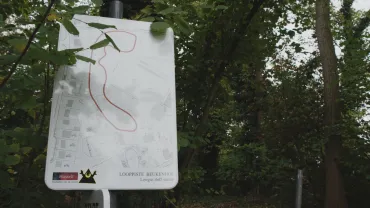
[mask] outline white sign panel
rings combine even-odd
[[[59,190],[88,190],[109,189],[128,190],[151,189],[171,189],[178,183],[175,82],[174,41],[173,31],[169,28],[164,38],[158,40],[150,34],[150,23],[144,22],[80,15],[75,15],[73,23],[79,31],[79,36],[70,35],[61,25],[58,50],[85,48],[79,55],[96,60],[95,64],[78,60],[75,65],[62,67],[56,75],[53,94],[45,177],[45,182],[50,189]],[[109,35],[121,51],[116,50],[112,44],[93,50],[87,49],[93,44],[105,39],[104,33]],[[85,24],[91,22],[117,26],[112,28],[100,31]]]

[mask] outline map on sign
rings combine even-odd
[[[95,60],[95,64],[78,60],[75,65],[62,67],[57,73],[54,84],[45,176],[45,181],[48,187],[55,190],[86,190],[109,189],[131,190],[142,189],[171,189],[177,184],[178,178],[175,83],[174,42],[173,30],[168,29],[164,37],[159,39],[152,36],[150,32],[150,22],[145,22],[81,15],[75,15],[72,22],[79,31],[79,36],[71,35],[62,25],[60,30],[58,50],[85,48],[76,54]],[[119,51],[111,43],[103,47],[91,50],[90,46],[105,39],[105,34],[112,38]],[[88,26],[87,23],[98,23],[117,27],[100,30]]]

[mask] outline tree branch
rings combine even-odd
[[[201,136],[206,129],[206,125],[211,107],[216,96],[217,92],[219,88],[219,83],[227,67],[230,63],[237,48],[238,44],[242,38],[246,33],[249,26],[253,18],[257,13],[262,4],[263,4],[264,0],[254,0],[252,8],[245,19],[243,18],[236,32],[235,31],[236,36],[231,43],[229,47],[225,49],[225,54],[221,54],[219,60],[223,60],[218,66],[210,91],[208,96],[207,101],[203,109],[202,116],[199,124],[195,131],[194,136],[196,137]],[[194,149],[190,149],[187,153],[184,160],[180,166],[180,171],[188,167],[197,151]]]
[[[31,35],[24,50],[23,51],[16,61],[8,74],[3,80],[0,85],[0,89],[4,87],[8,80],[9,80],[16,70],[23,57],[24,57],[31,45],[33,40],[36,36],[36,34],[43,24],[44,24],[45,20],[49,14],[52,7],[56,1],[57,0],[51,0],[51,1],[44,15],[43,16],[41,21],[37,26]]]
[[[248,14],[246,18],[241,21],[243,22],[238,29],[237,34],[235,38],[232,42],[229,48],[225,51],[226,56],[222,55],[219,60],[223,60],[223,57],[227,58],[219,64],[218,69],[216,72],[215,77],[212,84],[206,104],[203,109],[203,113],[200,124],[199,125],[195,132],[195,136],[199,136],[203,133],[202,128],[204,125],[208,117],[210,108],[215,98],[219,83],[227,67],[230,63],[231,62],[233,57],[232,55],[235,51],[238,45],[238,44],[247,31],[249,25],[262,4],[263,4],[264,0],[257,0],[253,2],[253,7],[251,10]]]
[[[351,14],[351,8],[354,1],[355,0],[344,0],[342,6],[341,11],[344,16],[346,20],[351,20],[352,15]]]
[[[44,78],[44,91],[45,89],[44,95],[44,99],[43,108],[42,117],[41,119],[39,128],[37,134],[38,136],[42,136],[41,135],[43,131],[46,118],[47,108],[48,101],[49,87],[49,79],[50,67],[50,63],[48,63]]]
[[[362,34],[365,29],[369,26],[370,22],[370,10],[369,10],[365,13],[365,17],[362,18],[357,26],[354,27],[354,33],[353,37],[355,38],[359,38]]]

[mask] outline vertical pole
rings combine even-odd
[[[123,17],[123,11],[124,5],[122,1],[118,0],[112,0],[109,2],[108,9],[108,16],[112,18],[117,18],[122,19]]]
[[[297,178],[296,196],[296,201],[295,208],[301,208],[302,200],[302,185],[303,171],[300,169],[298,169]]]
[[[110,0],[108,7],[108,17],[122,19],[123,17],[124,5],[122,1],[120,0]],[[106,192],[104,196],[105,199],[109,199],[109,206],[110,208],[114,208],[117,207],[116,202],[117,202],[116,199],[115,195],[110,192],[108,191],[110,190],[106,190]]]
[[[97,190],[93,191],[88,195],[83,197],[80,207],[84,208],[87,207],[93,207],[112,208],[116,208],[117,206],[116,196],[108,190],[107,189],[103,189],[101,190]],[[107,5],[103,4],[101,8],[102,9],[104,9],[104,7],[108,8],[108,17],[122,19],[123,17],[123,2],[119,0],[108,0],[104,2],[108,4]],[[104,14],[101,16],[105,16]]]
[[[107,189],[103,189],[101,190],[96,190],[83,194],[80,204],[79,208],[115,208],[117,207],[116,200],[116,196],[108,190]]]

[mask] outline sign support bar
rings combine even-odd
[[[303,174],[303,170],[299,169],[298,170],[297,177],[296,194],[296,199],[295,208],[301,208],[302,202],[302,184]]]
[[[99,190],[91,191],[88,196],[83,196],[82,202],[80,207],[83,208],[116,208],[116,196],[109,191],[108,189],[101,189],[103,190]]]
[[[123,17],[123,6],[124,6],[122,1],[116,0],[112,0],[114,1],[110,1],[108,6],[109,10],[108,11],[109,17],[114,18],[122,19]]]
[[[116,202],[116,196],[107,189],[103,189],[101,190],[95,190],[90,193],[90,195],[86,196],[83,197],[81,205],[81,208],[115,208],[117,207]],[[123,2],[119,0],[110,0],[108,3],[108,11],[109,17],[114,18],[122,19],[123,17]]]

